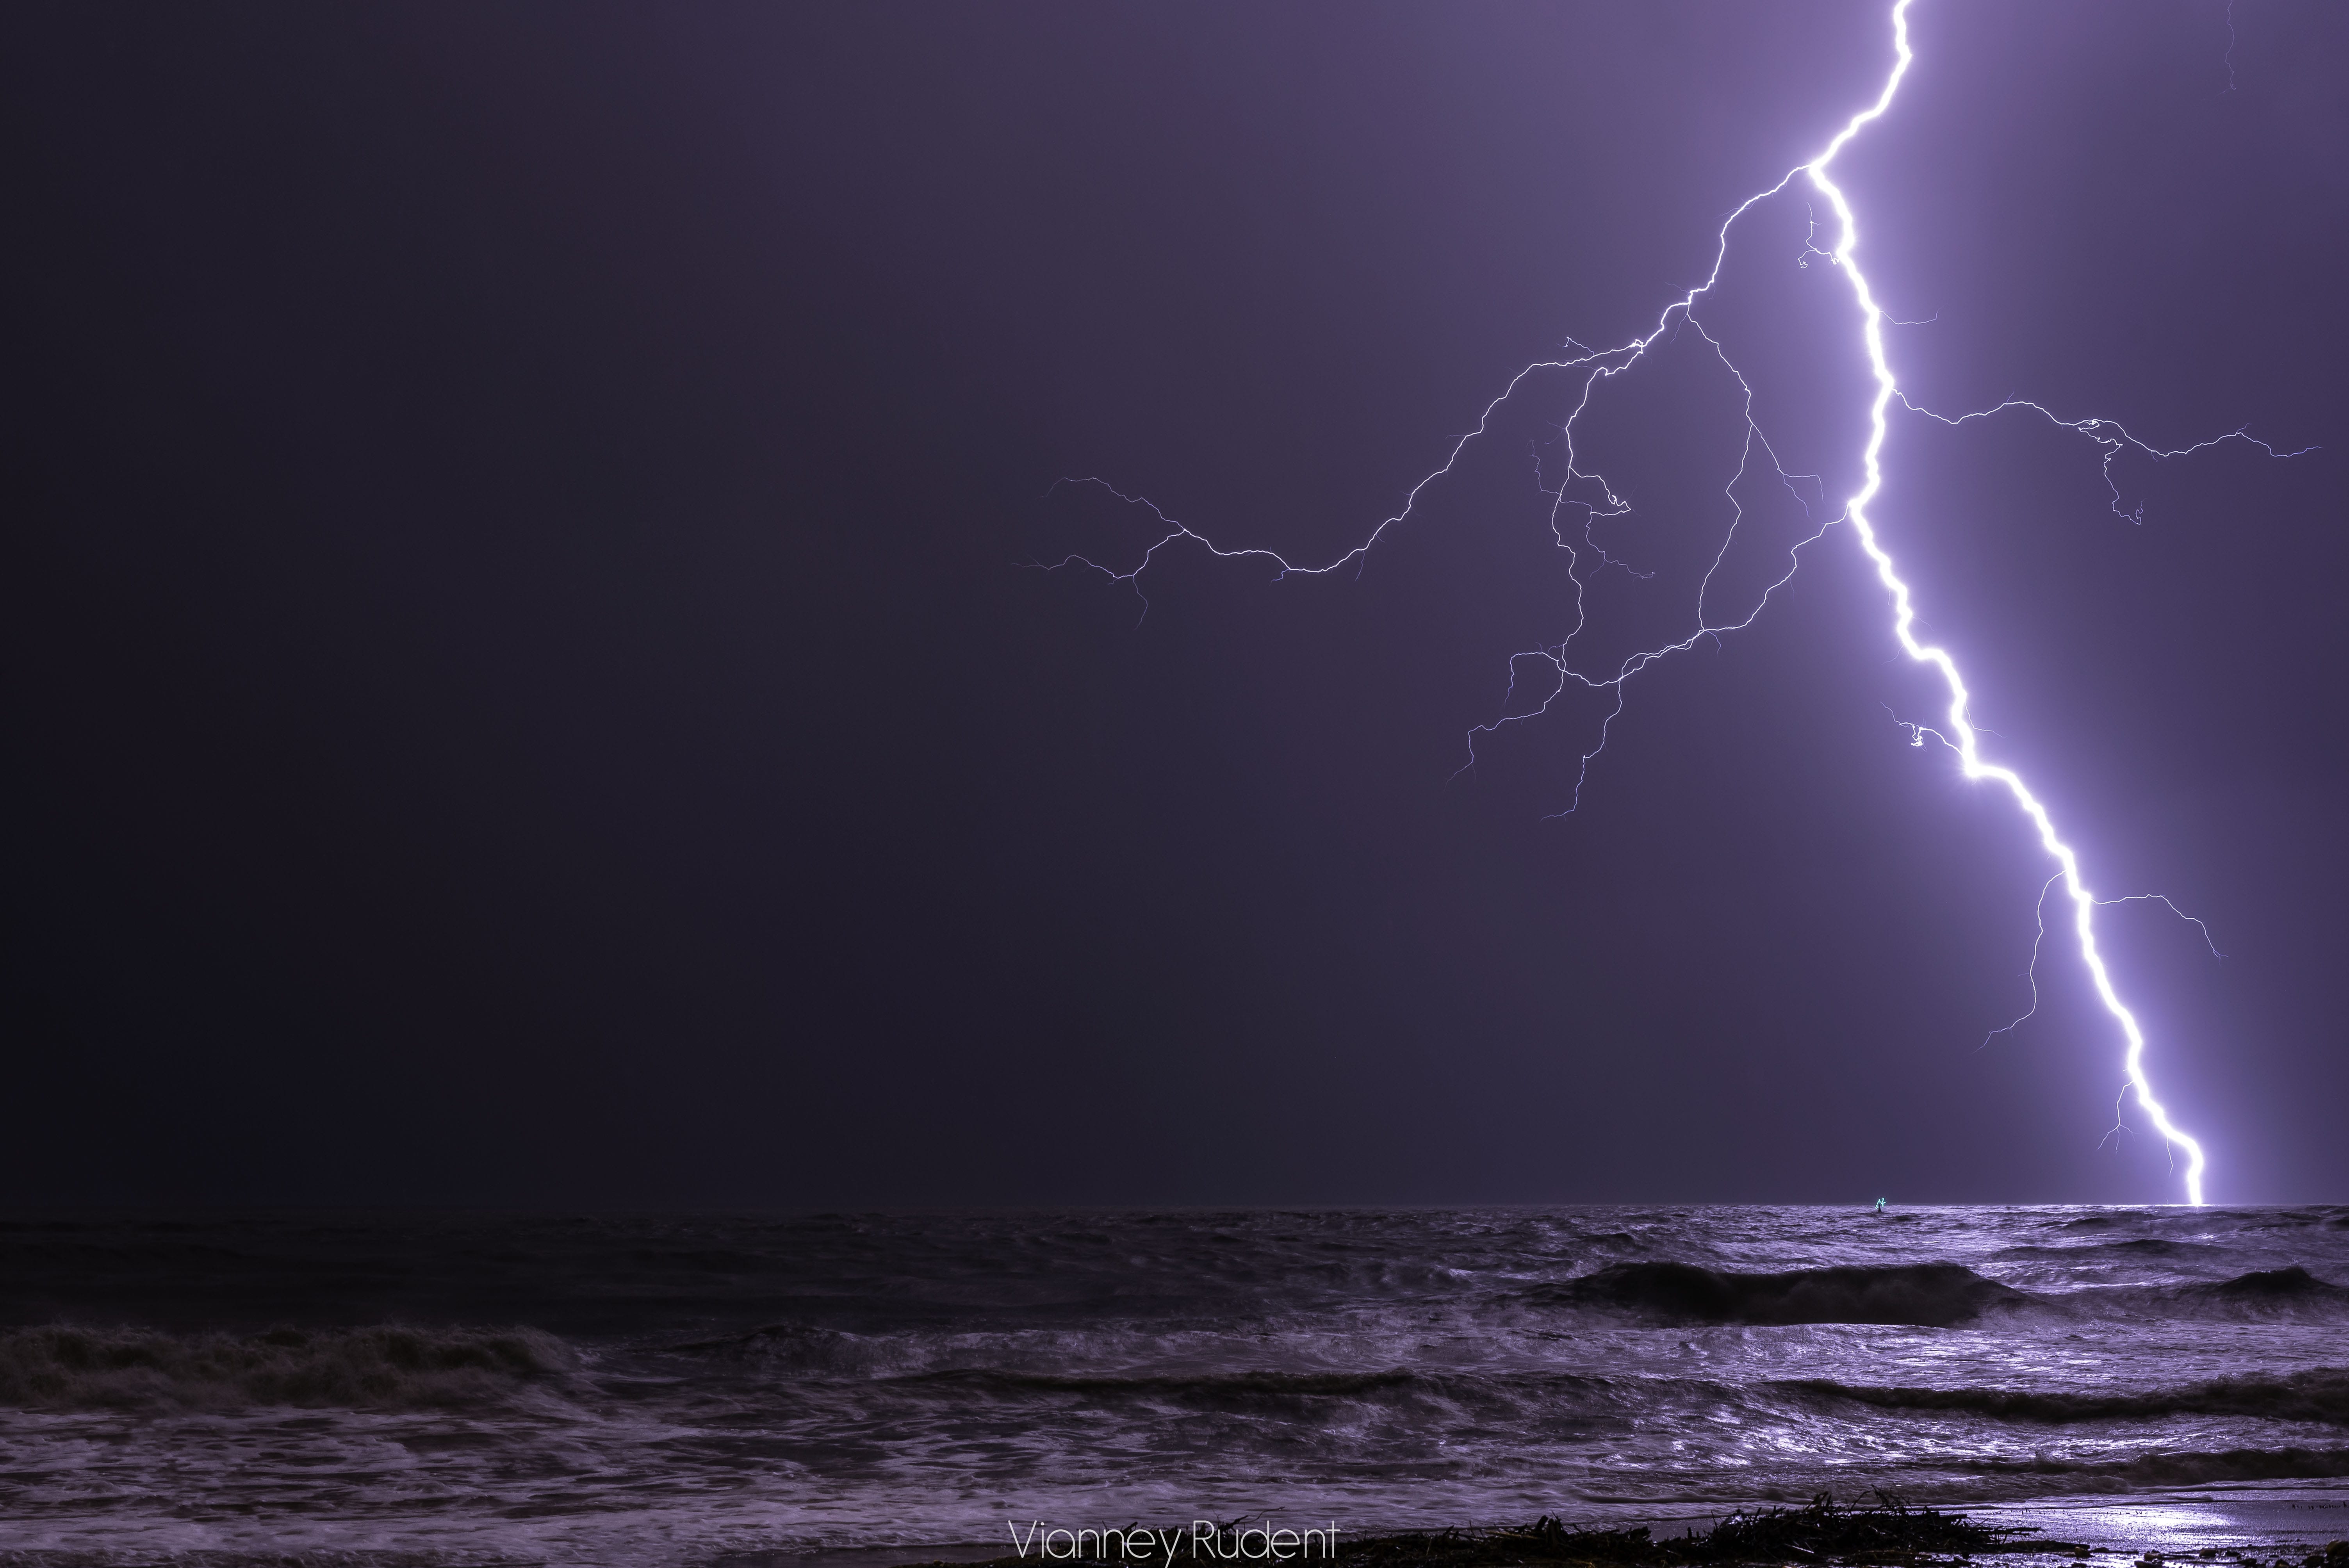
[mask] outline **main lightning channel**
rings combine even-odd
[[[2175,1125],[2153,1090],[2143,1062],[2147,1041],[2137,1018],[2119,997],[2095,939],[2093,913],[2102,903],[2084,883],[2076,853],[2058,834],[2045,807],[2011,768],[1983,760],[1969,691],[1951,654],[1918,639],[1912,596],[1867,511],[1883,489],[1882,456],[1890,407],[1954,428],[2016,409],[2028,410],[2099,447],[2115,516],[2141,522],[2143,511],[2125,511],[2112,463],[2127,449],[2164,461],[2228,441],[2241,441],[2276,458],[2295,457],[2239,429],[2173,449],[2150,446],[2111,419],[2064,419],[2042,404],[2018,398],[1952,418],[1919,406],[1903,394],[1887,359],[1883,328],[1889,322],[1857,260],[1858,235],[1855,210],[1828,170],[1855,136],[1888,112],[1913,61],[1908,18],[1913,0],[1896,0],[1890,10],[1895,61],[1876,102],[1855,114],[1817,155],[1740,202],[1722,222],[1711,269],[1703,281],[1667,305],[1648,331],[1609,348],[1568,342],[1568,356],[1524,366],[1454,443],[1442,464],[1413,485],[1400,508],[1344,552],[1321,564],[1295,562],[1263,546],[1224,547],[1150,501],[1091,476],[1055,482],[1099,488],[1124,504],[1146,510],[1164,531],[1125,572],[1075,553],[1039,568],[1085,567],[1141,592],[1141,579],[1164,548],[1189,541],[1220,560],[1262,559],[1275,578],[1329,574],[1350,564],[1360,569],[1381,536],[1413,518],[1427,488],[1454,470],[1469,445],[1488,434],[1495,415],[1537,371],[1579,377],[1579,391],[1559,433],[1566,452],[1563,476],[1552,489],[1537,460],[1536,481],[1551,499],[1549,525],[1575,587],[1574,626],[1560,641],[1510,655],[1503,715],[1467,731],[1468,766],[1475,765],[1477,738],[1542,717],[1570,688],[1612,698],[1562,815],[1577,810],[1591,761],[1604,749],[1631,679],[1670,656],[1751,624],[1795,572],[1802,552],[1837,522],[1848,521],[1892,602],[1894,634],[1909,658],[1938,670],[1948,692],[1947,729],[1902,722],[1918,746],[1930,734],[1955,752],[1965,778],[2002,784],[2032,823],[2073,904],[2079,952],[2101,1002],[2127,1039],[2125,1099],[2131,1093],[2174,1154],[2184,1155],[2187,1202],[2202,1205],[2205,1157],[2199,1142]],[[1738,387],[1743,398],[1743,448],[1735,473],[1724,489],[1733,521],[1697,594],[1697,628],[1687,636],[1626,655],[1611,671],[1577,668],[1571,653],[1588,621],[1585,552],[1604,568],[1621,565],[1592,536],[1593,523],[1632,510],[1602,474],[1578,467],[1574,429],[1601,386],[1630,370],[1673,334],[1677,325],[1694,329]],[[1717,286],[1727,261],[1731,231],[1746,213],[1804,179],[1828,202],[1839,232],[1832,252],[1817,248],[1815,224],[1803,263],[1815,255],[1839,268],[1851,285],[1875,387],[1859,487],[1834,516],[1814,515],[1796,480],[1818,481],[1816,475],[1788,473],[1756,419],[1753,386],[1698,317],[1697,307]],[[1705,593],[1733,542],[1744,511],[1736,488],[1760,462],[1811,516],[1811,531],[1788,549],[1789,563],[1744,617],[1715,623],[1706,617]],[[1554,685],[1530,709],[1516,712],[1519,663],[1528,661]],[[1569,506],[1583,512],[1578,542],[1564,525]],[[1594,487],[1598,500],[1569,495],[1575,486]],[[2038,942],[2034,942],[2033,981],[2035,1010]]]
[[[1936,667],[1951,696],[1946,716],[1962,771],[1968,779],[2002,784],[2033,823],[2044,851],[2057,861],[2064,888],[2075,907],[2075,926],[2081,955],[2102,1005],[2119,1025],[2127,1041],[2125,1070],[2137,1104],[2167,1142],[2187,1157],[2184,1182],[2189,1204],[2202,1206],[2205,1158],[2200,1143],[2176,1125],[2155,1093],[2143,1064],[2147,1040],[2137,1017],[2118,995],[2096,940],[2093,917],[2098,902],[2082,880],[2077,853],[2058,835],[2047,809],[2013,769],[1983,760],[1970,714],[1970,693],[1954,660],[1945,649],[1917,639],[1912,593],[1878,535],[1867,509],[1882,489],[1881,452],[1888,435],[1888,410],[1899,390],[1885,352],[1883,327],[1887,318],[1856,258],[1859,240],[1855,212],[1844,191],[1828,175],[1834,160],[1858,132],[1888,111],[1913,60],[1907,17],[1913,0],[1897,0],[1892,11],[1896,59],[1878,102],[1856,114],[1804,171],[1830,204],[1841,227],[1833,259],[1849,281],[1863,318],[1864,337],[1877,393],[1870,408],[1870,432],[1863,455],[1863,485],[1847,500],[1846,515],[1893,602],[1895,634],[1909,658]]]

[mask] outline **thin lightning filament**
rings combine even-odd
[[[1869,511],[1883,488],[1882,455],[1891,407],[1954,428],[2022,408],[2079,435],[2100,449],[2115,516],[2140,522],[2143,511],[2125,511],[2111,464],[2127,449],[2158,459],[2177,459],[2226,441],[2240,441],[2279,459],[2291,457],[2240,429],[2170,450],[2148,445],[2109,418],[2064,419],[2038,403],[2020,398],[1951,418],[1918,406],[1902,393],[1886,355],[1883,329],[1889,322],[1859,263],[1856,211],[1829,170],[1853,138],[1889,111],[1914,58],[1909,34],[1909,0],[1895,0],[1890,15],[1896,58],[1877,100],[1850,119],[1817,155],[1741,202],[1720,225],[1713,264],[1704,281],[1668,305],[1645,334],[1609,349],[1568,342],[1569,357],[1536,362],[1519,371],[1435,469],[1410,490],[1402,507],[1345,553],[1321,564],[1299,564],[1261,547],[1225,548],[1143,499],[1088,476],[1058,482],[1101,489],[1126,505],[1146,510],[1164,530],[1131,571],[1121,572],[1079,554],[1039,567],[1087,567],[1134,588],[1163,550],[1186,541],[1222,559],[1261,559],[1281,577],[1326,574],[1361,562],[1386,532],[1411,519],[1427,488],[1454,470],[1465,449],[1489,431],[1495,414],[1537,372],[1580,379],[1571,411],[1558,429],[1565,459],[1554,483],[1537,468],[1556,544],[1570,557],[1575,625],[1561,641],[1510,655],[1504,710],[1518,706],[1522,668],[1539,693],[1538,702],[1469,729],[1467,768],[1475,765],[1478,738],[1543,717],[1568,689],[1604,694],[1609,704],[1561,816],[1577,810],[1591,762],[1604,748],[1630,681],[1664,658],[1751,624],[1796,571],[1802,552],[1838,521],[1847,521],[1890,599],[1893,634],[1909,658],[1937,670],[1949,694],[1945,728],[1906,724],[1916,745],[1930,734],[1955,753],[1965,778],[2001,785],[2032,823],[2072,905],[2078,952],[2098,998],[2126,1038],[2126,1088],[2174,1155],[2183,1154],[2186,1201],[2202,1205],[2205,1157],[2199,1143],[2174,1123],[2146,1073],[2144,1030],[2117,993],[2097,943],[2094,917],[2098,905],[2160,895],[2098,900],[2084,882],[2076,853],[2059,835],[2044,805],[2011,768],[1984,760],[1970,710],[1971,694],[1948,650],[1918,640],[1911,590],[1881,542]],[[1713,622],[1704,599],[1745,514],[1735,490],[1750,473],[1767,473],[1809,512],[1800,482],[1818,476],[1787,472],[1755,418],[1753,386],[1696,314],[1721,279],[1733,227],[1751,209],[1784,191],[1804,179],[1827,201],[1837,232],[1832,251],[1808,245],[1804,262],[1817,256],[1837,268],[1849,284],[1874,387],[1858,490],[1789,549],[1789,565],[1741,619]],[[1743,443],[1735,473],[1723,491],[1733,515],[1728,532],[1697,591],[1696,629],[1684,638],[1633,653],[1608,670],[1578,666],[1575,643],[1588,623],[1586,598],[1590,574],[1625,563],[1609,556],[1592,535],[1594,522],[1628,514],[1631,508],[1600,473],[1579,467],[1576,427],[1601,387],[1643,361],[1678,325],[1692,329],[1739,388],[1743,401]]]

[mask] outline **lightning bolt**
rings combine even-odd
[[[2018,398],[1952,418],[1920,407],[1903,395],[1885,351],[1884,326],[1905,324],[1885,313],[1858,262],[1859,232],[1856,211],[1829,171],[1848,143],[1889,110],[1914,59],[1908,28],[1912,0],[1896,0],[1889,12],[1895,59],[1877,100],[1853,115],[1816,156],[1741,202],[1722,222],[1706,280],[1667,305],[1650,331],[1615,347],[1598,349],[1569,340],[1567,357],[1535,362],[1518,372],[1435,468],[1408,490],[1402,507],[1341,555],[1319,565],[1294,563],[1266,547],[1226,548],[1142,498],[1093,476],[1067,478],[1054,484],[1098,488],[1126,506],[1146,510],[1164,530],[1131,571],[1121,572],[1080,554],[1027,564],[1045,570],[1083,566],[1141,592],[1141,580],[1162,551],[1187,541],[1222,560],[1263,560],[1274,577],[1325,575],[1361,562],[1383,535],[1411,519],[1428,488],[1453,472],[1469,446],[1489,432],[1495,415],[1538,372],[1579,377],[1579,391],[1560,429],[1565,469],[1553,489],[1536,468],[1537,483],[1550,499],[1549,527],[1558,547],[1568,553],[1575,599],[1574,628],[1559,642],[1510,655],[1503,717],[1468,730],[1468,769],[1475,765],[1477,738],[1541,717],[1569,688],[1604,695],[1609,701],[1596,744],[1582,755],[1573,793],[1560,816],[1575,811],[1591,761],[1603,750],[1630,680],[1663,659],[1753,623],[1799,566],[1800,553],[1838,522],[1847,522],[1889,598],[1894,634],[1909,658],[1937,672],[1947,692],[1944,727],[1902,723],[1917,746],[1930,734],[1955,756],[1965,779],[2001,786],[2029,821],[2056,870],[2042,891],[2040,926],[2030,973],[2034,1012],[2046,894],[2060,882],[2071,904],[2078,954],[2097,997],[2125,1037],[2125,1087],[2176,1157],[2183,1154],[2186,1202],[2201,1206],[2206,1158],[2199,1142],[2174,1123],[2144,1069],[2147,1039],[2137,1018],[2118,995],[2097,942],[2094,912],[2108,903],[2154,898],[2190,921],[2158,893],[2100,901],[2084,881],[2076,851],[2060,836],[2045,806],[2013,769],[1983,758],[1967,685],[1948,650],[1920,640],[1911,589],[1882,542],[1868,510],[1884,487],[1881,459],[1892,407],[1954,428],[2013,411],[2030,412],[2098,446],[2115,516],[2141,524],[2143,507],[2126,511],[2111,464],[2129,449],[2166,461],[2229,441],[2242,441],[2277,458],[2293,457],[2239,429],[2176,449],[2153,447],[2108,418],[2064,419],[2037,402]],[[1680,326],[1694,330],[1740,389],[1744,429],[1738,467],[1723,491],[1731,506],[1731,526],[1697,590],[1697,628],[1684,638],[1631,654],[1610,670],[1579,670],[1569,655],[1587,621],[1587,593],[1591,578],[1611,565],[1632,571],[1598,544],[1592,526],[1631,509],[1603,476],[1578,466],[1574,429],[1602,385],[1631,369]],[[1754,417],[1753,387],[1697,316],[1698,304],[1716,288],[1728,255],[1731,232],[1750,210],[1788,190],[1804,180],[1829,207],[1837,234],[1832,250],[1818,247],[1816,214],[1798,264],[1818,258],[1837,270],[1849,284],[1874,388],[1860,464],[1862,481],[1836,514],[1819,521],[1798,481],[1820,485],[1818,476],[1787,472]],[[1789,564],[1744,618],[1715,624],[1705,614],[1705,595],[1744,518],[1736,487],[1763,463],[1816,525],[1788,550]],[[1550,687],[1528,711],[1515,712],[1522,664]],[[1989,1037],[2012,1030],[2032,1015],[2029,1011]]]

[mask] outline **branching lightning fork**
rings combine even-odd
[[[1883,487],[1881,459],[1891,406],[1954,428],[2014,409],[2033,412],[2098,446],[2116,517],[2141,522],[2142,508],[2125,511],[2111,464],[2129,449],[2163,461],[2228,441],[2243,441],[2274,457],[2291,457],[2240,429],[2172,450],[2148,445],[2109,418],[2065,419],[2025,398],[1952,418],[1919,407],[1902,393],[1886,356],[1884,328],[1890,322],[1857,261],[1858,229],[1854,208],[1829,171],[1847,143],[1889,110],[1913,60],[1907,20],[1913,0],[1895,0],[1890,15],[1896,58],[1876,102],[1854,114],[1817,155],[1741,202],[1723,222],[1706,280],[1668,305],[1647,333],[1613,348],[1597,349],[1568,340],[1568,356],[1521,368],[1436,468],[1411,489],[1400,509],[1335,561],[1303,566],[1261,547],[1227,548],[1098,478],[1071,478],[1059,483],[1099,488],[1128,505],[1147,510],[1165,530],[1131,571],[1120,572],[1078,554],[1040,567],[1083,566],[1135,587],[1163,550],[1187,540],[1220,559],[1263,559],[1275,577],[1328,574],[1361,562],[1385,533],[1411,519],[1427,488],[1454,471],[1469,445],[1489,432],[1495,414],[1538,372],[1579,377],[1579,390],[1560,429],[1566,468],[1554,487],[1536,473],[1550,500],[1549,523],[1575,587],[1574,627],[1561,642],[1511,655],[1505,710],[1516,705],[1520,665],[1530,665],[1549,688],[1536,706],[1472,727],[1466,768],[1475,766],[1476,738],[1542,716],[1570,687],[1607,695],[1597,744],[1582,756],[1574,790],[1560,816],[1575,811],[1590,762],[1602,751],[1630,681],[1646,668],[1700,642],[1751,624],[1799,565],[1800,552],[1839,521],[1848,523],[1890,599],[1893,632],[1909,658],[1936,670],[1949,694],[1943,728],[1903,723],[1917,745],[1930,733],[1953,752],[1966,779],[2002,785],[2031,822],[2071,903],[2079,955],[2099,999],[2125,1036],[2126,1088],[2173,1151],[2184,1155],[2187,1202],[2202,1204],[2205,1157],[2199,1142],[2173,1123],[2146,1074],[2144,1031],[2115,987],[2096,939],[2093,914],[2103,904],[2085,884],[2075,851],[2059,836],[2045,807],[2012,769],[1983,759],[1970,709],[1971,695],[1950,653],[1919,639],[1911,591],[1879,539],[1868,510]],[[1741,390],[1744,422],[1738,469],[1725,488],[1733,513],[1730,527],[1698,590],[1696,629],[1682,639],[1632,654],[1609,671],[1576,668],[1572,645],[1588,623],[1585,596],[1591,575],[1618,564],[1593,538],[1592,524],[1630,510],[1604,476],[1577,466],[1575,428],[1601,385],[1640,363],[1678,326],[1695,330]],[[1831,251],[1818,247],[1816,218],[1799,263],[1818,257],[1838,269],[1850,286],[1875,390],[1860,465],[1864,480],[1837,513],[1821,521],[1797,482],[1821,486],[1819,476],[1788,473],[1756,420],[1752,385],[1698,319],[1697,309],[1720,281],[1733,227],[1754,207],[1783,192],[1805,179],[1830,208],[1837,234]],[[1789,564],[1744,618],[1715,624],[1707,618],[1704,597],[1744,518],[1735,490],[1756,465],[1757,454],[1816,525],[1789,550]],[[2034,942],[2032,977],[2035,1010],[2038,944]],[[1569,509],[1579,509],[1580,527],[1569,530]]]

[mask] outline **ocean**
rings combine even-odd
[[[0,1563],[705,1564],[890,1548],[873,1560],[1011,1552],[1013,1530],[1247,1519],[1345,1532],[1533,1520],[1674,1521],[1830,1494],[1993,1509],[2098,1536],[2282,1520],[2306,1539],[2349,1535],[2349,1209],[1571,1207],[1568,1208],[586,1215],[272,1213],[17,1214],[0,1221]]]

